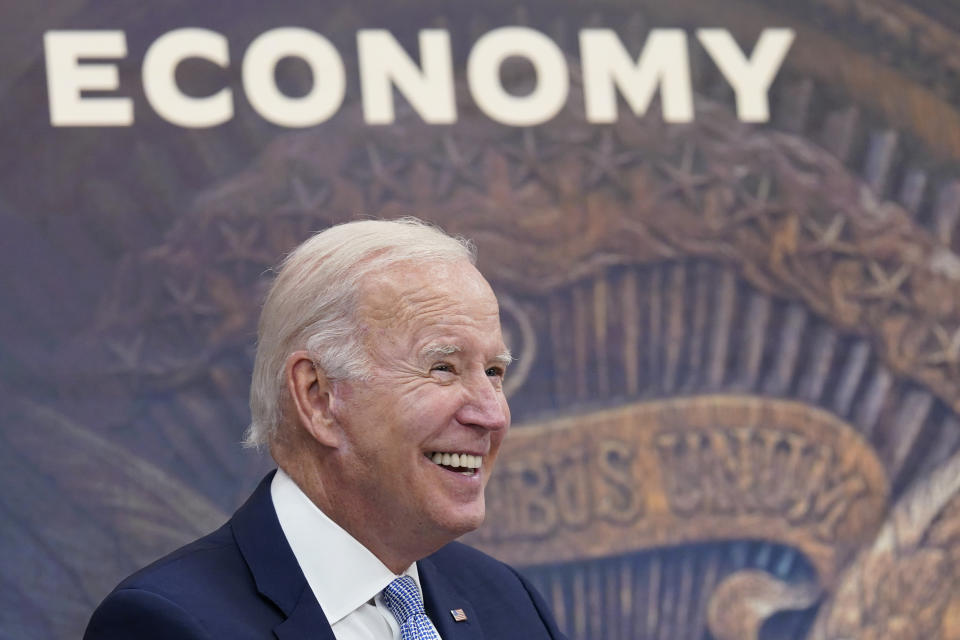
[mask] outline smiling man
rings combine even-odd
[[[454,640],[563,638],[538,593],[513,569],[453,540],[483,523],[484,489],[511,420],[502,382],[511,358],[501,336],[498,305],[492,290],[476,268],[472,245],[415,219],[364,221],[336,226],[312,237],[286,257],[261,313],[250,403],[253,417],[247,443],[268,447],[278,466],[223,528],[165,557],[122,582],[95,611],[84,637],[88,640],[129,638],[407,640]]]

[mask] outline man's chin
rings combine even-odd
[[[485,516],[485,511],[483,505],[479,505],[479,507],[448,512],[447,517],[439,519],[440,528],[447,532],[451,540],[458,538],[479,528],[483,523]]]

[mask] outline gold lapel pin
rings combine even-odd
[[[462,622],[467,620],[467,616],[463,609],[454,609],[449,611],[455,622]]]

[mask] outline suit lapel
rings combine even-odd
[[[237,511],[231,521],[231,527],[239,549],[253,576],[258,592],[271,601],[286,615],[286,619],[273,629],[279,640],[302,640],[306,638],[324,640],[336,640],[323,612],[307,582],[286,539],[274,509],[270,489],[270,485],[275,472],[271,472],[261,483],[244,505]]]
[[[321,608],[317,602],[311,589],[305,588],[298,602],[285,621],[274,627],[274,633],[279,640],[336,640],[331,628]]]
[[[231,527],[238,546],[253,576],[259,594],[273,602],[287,618],[273,628],[278,640],[336,640],[331,627],[307,582],[285,537],[273,506],[270,487],[275,472],[271,472],[261,483],[250,498],[235,514],[231,521]],[[424,558],[418,565],[426,612],[434,623],[443,640],[484,640],[478,617],[470,602],[455,588],[430,558]],[[466,620],[457,623],[450,611],[461,609],[466,616]]]
[[[456,590],[432,560],[428,557],[418,562],[417,565],[424,597],[425,611],[433,622],[443,640],[484,640],[478,617],[471,604],[461,593]],[[456,622],[451,612],[460,608],[466,616],[466,621]]]

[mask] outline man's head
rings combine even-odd
[[[510,357],[501,339],[497,302],[488,284],[475,268],[471,245],[415,220],[358,222],[334,227],[309,239],[286,259],[266,301],[261,319],[251,398],[253,417],[248,442],[269,445],[276,460],[323,510],[396,570],[480,524],[484,513],[483,488],[510,420],[501,385]]]

